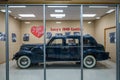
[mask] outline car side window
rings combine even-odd
[[[63,39],[55,39],[48,45],[53,46],[62,46],[63,44]]]
[[[73,45],[78,45],[79,44],[79,40],[78,39],[68,38],[66,39],[66,43],[68,46],[72,45],[75,46]]]
[[[94,46],[93,42],[92,44],[91,41],[88,39],[83,39],[83,45],[86,46]]]

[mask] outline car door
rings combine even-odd
[[[74,38],[66,38],[66,42],[64,46],[63,46],[61,51],[63,51],[61,53],[63,57],[61,57],[65,59],[64,60],[72,61],[77,60],[79,60],[80,56],[80,51],[79,40]]]
[[[46,57],[47,55],[46,60],[49,61],[59,61],[60,59],[61,54],[60,56],[61,52],[61,49],[63,45],[64,41],[63,42],[63,38],[57,37],[59,38],[53,38],[49,43],[46,48],[47,50],[46,49],[47,53]]]
[[[33,47],[31,51],[32,53],[32,58],[34,62],[44,61],[43,60],[43,52],[40,46],[37,46]]]

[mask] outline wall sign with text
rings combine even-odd
[[[51,28],[50,31],[80,31],[80,28],[74,28],[70,27],[72,28],[68,27],[63,27],[65,28]]]

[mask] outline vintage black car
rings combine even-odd
[[[67,36],[55,36],[50,39],[46,45],[46,60],[47,62],[54,61],[73,61],[77,63],[78,62],[80,62],[81,58],[81,45],[80,41],[81,37],[82,36],[76,35],[77,36],[71,35]],[[83,62],[85,67],[88,68],[92,68],[96,65],[96,61],[100,61],[109,59],[109,52],[105,52],[104,46],[100,44],[98,44],[94,38],[92,36],[88,35],[84,35],[83,38],[83,59],[84,57]],[[18,67],[23,68],[27,68],[32,64],[41,63],[39,62],[43,63],[44,53],[44,48],[43,44],[23,44],[18,52],[14,55],[13,60],[14,58],[17,62]]]

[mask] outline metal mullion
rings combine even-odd
[[[9,24],[8,26],[9,22],[8,21],[9,17],[8,19],[9,15],[8,10],[8,5],[5,5],[6,12],[5,15],[5,29],[6,39],[5,43],[6,55],[6,80],[9,80]]]
[[[119,61],[120,53],[120,31],[119,18],[119,13],[120,15],[119,10],[120,10],[119,5],[117,5],[116,12],[116,59],[117,63],[116,64],[116,73],[117,73],[116,77],[117,79],[115,80],[120,80],[120,75],[119,77],[120,71],[119,66],[120,68],[120,62],[119,64],[120,60]]]
[[[81,35],[80,39],[81,47],[80,46],[81,50],[80,48],[81,52],[80,51],[81,58],[81,80],[83,80],[83,16],[82,18],[83,12],[83,5],[81,5],[80,8],[80,25]]]
[[[46,80],[46,13],[45,9],[46,11],[45,5],[44,3],[43,8],[43,17],[44,21],[43,19],[44,25],[44,80]]]

